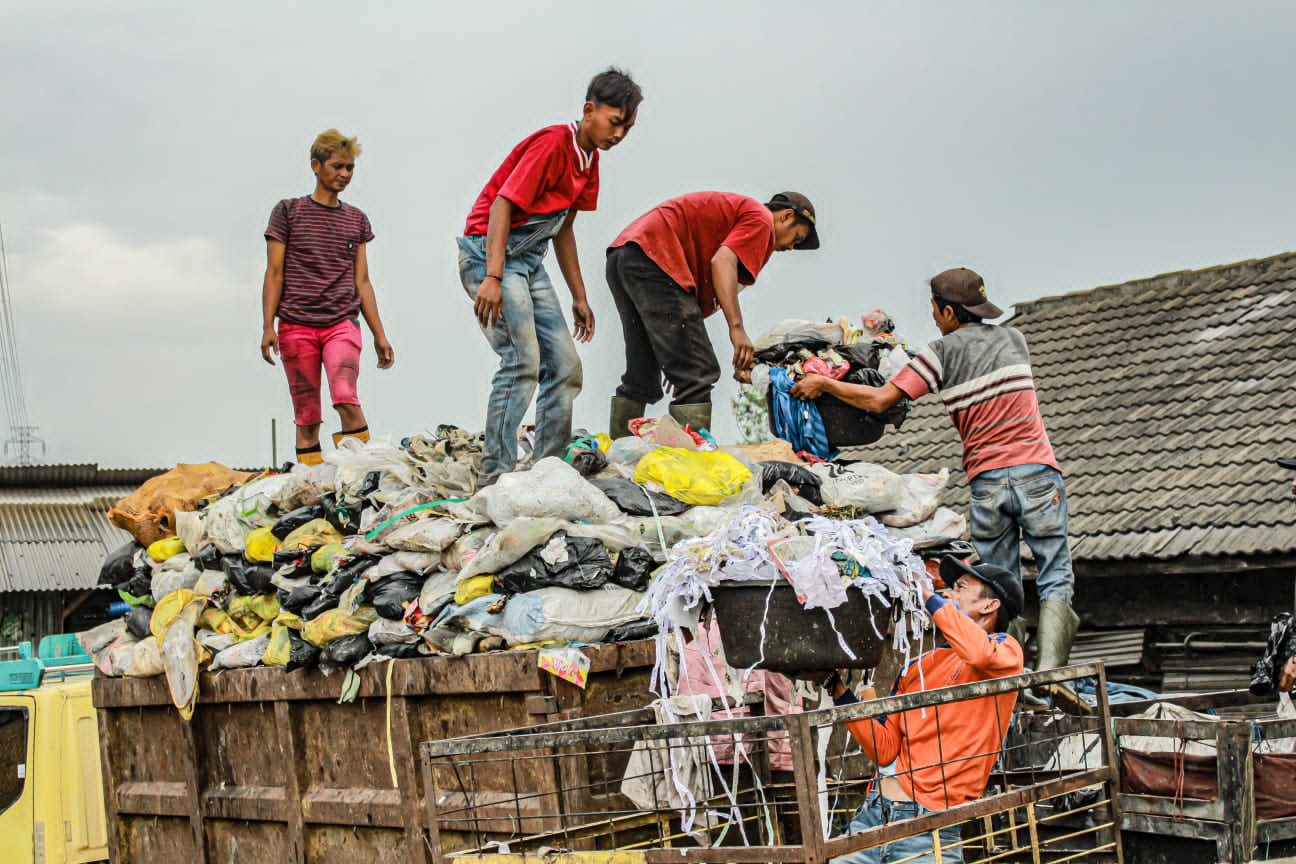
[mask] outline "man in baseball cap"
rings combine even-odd
[[[1026,339],[1016,328],[985,322],[1004,314],[988,297],[985,282],[977,272],[961,267],[943,271],[929,281],[932,316],[941,333],[882,387],[849,384],[810,374],[793,388],[792,396],[810,400],[826,392],[858,408],[880,414],[905,397],[915,401],[929,392],[940,395],[963,442],[963,465],[971,487],[970,516],[971,538],[981,560],[1020,575],[1019,549],[1023,539],[1033,554],[1038,572],[1036,586],[1040,599],[1034,668],[1038,671],[1066,665],[1079,620],[1071,605],[1074,578],[1067,534],[1067,499],[1064,481],[1040,413]]]
[[[611,403],[609,430],[613,438],[629,435],[628,422],[643,415],[646,406],[662,399],[664,378],[673,393],[669,413],[681,424],[699,430],[711,427],[711,393],[722,372],[707,332],[704,319],[722,310],[733,350],[732,364],[735,376],[746,372],[753,364],[754,346],[745,329],[738,295],[742,287],[752,285],[774,251],[819,249],[816,209],[806,196],[796,192],[779,192],[764,204],[753,198],[735,193],[707,191],[683,195],[663,202],[637,219],[618,235],[607,251],[607,281],[622,321],[626,367]]]

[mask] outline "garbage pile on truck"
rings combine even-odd
[[[802,609],[832,611],[854,592],[887,609],[873,629],[894,625],[897,646],[918,624],[918,582],[929,574],[922,557],[958,549],[967,528],[962,516],[937,505],[949,473],[900,475],[874,464],[805,463],[784,440],[725,447],[667,417],[635,423],[635,434],[615,441],[602,434],[575,438],[562,458],[545,458],[477,490],[482,437],[449,425],[402,440],[347,441],[320,465],[250,475],[216,464],[184,465],[149,481],[111,511],[110,518],[135,538],[106,558],[100,576],[130,607],[124,617],[79,635],[80,641],[105,676],[166,676],[175,705],[188,717],[198,697],[198,671],[263,666],[349,671],[379,660],[542,647],[554,673],[578,682],[581,657],[567,646],[659,636],[694,625],[717,584],[741,581],[788,584]],[[762,651],[763,623],[753,621],[726,629]]]

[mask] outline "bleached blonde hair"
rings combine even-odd
[[[311,148],[311,159],[322,163],[327,161],[331,155],[340,151],[354,158],[361,154],[361,147],[357,138],[344,136],[336,128],[330,128],[317,136]]]

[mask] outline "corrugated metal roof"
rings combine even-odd
[[[130,535],[108,522],[107,511],[119,500],[135,490],[134,477],[122,472],[100,471],[94,466],[40,466],[36,469],[0,469],[10,479],[22,471],[32,486],[7,485],[0,479],[0,591],[82,590],[96,586],[101,565],[107,553],[131,539]],[[105,483],[84,485],[59,485],[56,481],[88,476]],[[157,470],[135,474],[157,475]]]
[[[1103,661],[1109,667],[1137,666],[1142,664],[1146,628],[1132,628],[1119,630],[1097,631],[1088,631],[1082,630],[1076,635],[1070,654],[1068,664],[1075,665]]]
[[[1186,556],[1296,555],[1296,508],[1292,502],[1292,474],[1275,467],[1274,458],[1296,455],[1296,391],[1288,373],[1296,361],[1296,304],[1296,252],[1197,271],[1187,271],[1018,304],[1009,323],[1027,337],[1045,425],[1067,481],[1073,558],[1079,563],[1168,560]],[[961,444],[940,400],[929,396],[912,405],[903,428],[849,454],[904,472],[951,469],[952,481],[941,503],[966,511],[969,490],[961,468]]]

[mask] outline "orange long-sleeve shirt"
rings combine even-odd
[[[851,722],[848,729],[869,757],[880,766],[895,762],[897,779],[914,800],[931,810],[942,809],[980,798],[1007,731],[1017,694],[1011,692]],[[926,605],[946,641],[909,664],[898,678],[892,693],[898,695],[1019,674],[1023,669],[1023,651],[1015,639],[1005,633],[987,634],[962,612],[957,605],[933,594]]]

